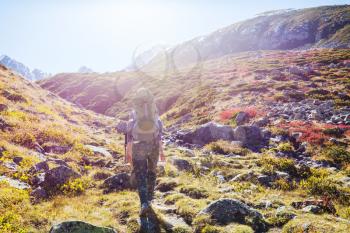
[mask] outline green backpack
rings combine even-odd
[[[160,122],[157,108],[153,96],[146,88],[142,88],[137,91],[135,98],[133,100],[133,113],[132,111],[133,125],[131,133],[133,140],[138,141],[154,142],[159,137],[160,131]]]

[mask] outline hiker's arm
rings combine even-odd
[[[165,162],[166,159],[165,158],[163,147],[163,145],[162,141],[160,141],[159,152],[160,156],[160,160],[161,162]]]
[[[132,164],[132,143],[130,142],[128,143],[127,143],[126,147],[125,162],[125,163],[129,163]]]

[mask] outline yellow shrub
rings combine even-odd
[[[60,187],[62,188],[60,188],[63,193],[67,195],[78,195],[84,193],[87,188],[91,185],[91,180],[90,180],[87,178],[76,178],[78,179],[71,180],[69,181],[65,184]]]
[[[11,111],[6,111],[5,114],[7,116],[10,118],[17,120],[26,121],[29,119],[28,114],[24,112],[20,111],[16,111],[15,110]]]
[[[228,154],[232,153],[234,154],[245,155],[249,153],[249,150],[236,145],[234,145],[227,141],[222,140],[218,140],[220,141],[213,142],[206,145],[206,149],[207,149],[214,152],[215,153],[224,154]]]
[[[44,105],[38,105],[36,108],[39,113],[43,113],[47,115],[55,115],[53,111],[48,107]]]

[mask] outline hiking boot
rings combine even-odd
[[[147,217],[148,214],[152,212],[152,207],[150,203],[149,202],[145,202],[147,203],[143,203],[141,206],[140,215],[140,217]]]

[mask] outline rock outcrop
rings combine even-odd
[[[229,141],[234,140],[234,136],[232,127],[218,124],[214,122],[210,122],[203,125],[202,125],[193,131],[191,132],[186,133],[182,135],[179,135],[180,139],[187,143],[203,146],[211,142],[219,140],[227,140]]]

